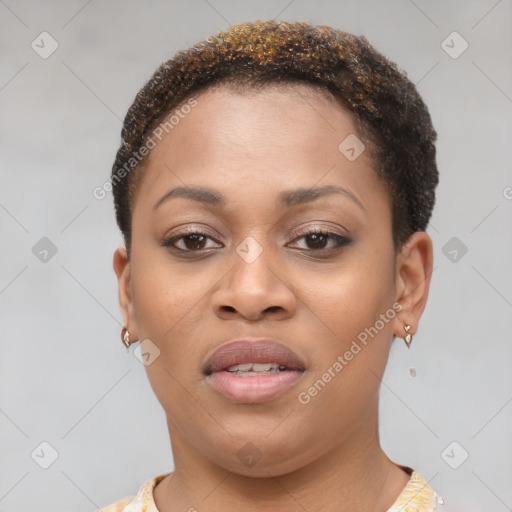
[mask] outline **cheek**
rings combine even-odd
[[[364,411],[376,398],[381,378],[387,361],[392,334],[392,321],[396,313],[393,308],[394,296],[393,257],[373,256],[369,250],[348,261],[339,271],[319,280],[306,279],[310,284],[304,294],[311,309],[311,332],[317,332],[316,346],[323,349],[317,351],[311,375],[307,383],[302,387],[304,402],[310,400],[311,408],[318,410],[328,408],[332,414],[349,422],[362,415]]]
[[[200,353],[204,323],[204,310],[208,303],[207,290],[214,284],[205,282],[204,276],[191,272],[177,272],[161,254],[152,254],[141,255],[141,260],[146,257],[143,264],[137,266],[132,281],[135,316],[140,339],[149,339],[159,347],[161,356],[154,362],[166,366],[172,373],[176,367],[185,370],[192,370],[194,365],[197,373],[197,360],[190,356]]]
[[[394,296],[393,258],[373,257],[369,251],[357,251],[336,270],[320,276],[316,272],[312,271],[310,276],[303,273],[300,279],[309,284],[301,288],[305,303],[311,308],[318,320],[317,325],[321,327],[320,319],[324,324],[323,330],[331,334],[332,338],[341,344],[350,343],[361,331],[375,324],[382,314],[392,307]]]
[[[151,334],[160,340],[165,338],[164,334],[177,325],[180,319],[187,322],[189,312],[193,312],[194,308],[200,297],[205,294],[205,283],[200,280],[194,272],[183,272],[169,261],[169,257],[165,250],[150,247],[141,249],[134,246],[133,257],[132,282],[133,295],[137,325],[140,331],[147,336]]]
[[[145,367],[149,382],[156,396],[166,413],[185,411],[191,411],[190,397],[185,390],[192,389],[195,384],[189,379],[200,379],[198,372],[198,354],[202,353],[201,346],[204,341],[201,337],[205,303],[205,283],[191,275],[185,275],[170,270],[169,266],[154,258],[139,267],[133,285],[135,314],[140,340],[148,339],[158,347],[158,357]]]

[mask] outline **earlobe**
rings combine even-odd
[[[118,282],[118,296],[120,308],[123,318],[123,325],[129,330],[131,338],[138,339],[135,319],[131,283],[131,269],[126,249],[123,245],[115,251],[113,258],[113,266]]]
[[[420,318],[425,308],[429,290],[433,264],[433,251],[431,238],[425,231],[413,233],[404,245],[397,257],[396,282],[396,300],[402,307],[400,313],[396,318],[394,329],[395,336],[405,338],[404,326],[411,325],[408,334],[413,335],[417,332]]]

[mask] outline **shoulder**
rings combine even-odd
[[[99,509],[99,512],[122,512],[125,507],[132,501],[133,497],[126,497],[107,506]]]
[[[443,503],[442,499],[421,476],[421,475],[411,468],[407,468],[410,475],[410,478],[406,486],[393,505],[387,512],[415,512],[419,511],[432,512],[440,509],[436,506]]]
[[[153,496],[153,490],[160,481],[171,473],[166,473],[157,476],[143,483],[140,487],[135,495],[126,497],[107,506],[100,508],[98,512],[158,512],[154,503]]]

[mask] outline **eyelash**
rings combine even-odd
[[[307,249],[297,249],[305,252],[330,253],[338,251],[352,242],[352,240],[340,234],[317,226],[314,226],[305,230],[293,230],[291,234],[295,237],[292,241],[298,240],[314,234],[328,236],[330,240],[334,240],[336,244],[335,248]],[[200,235],[219,243],[207,232],[198,228],[190,228],[190,229],[177,235],[162,240],[161,245],[177,252],[186,253],[200,253],[204,251],[209,251],[211,248],[193,250],[189,249],[181,249],[174,246],[175,243],[191,235]]]

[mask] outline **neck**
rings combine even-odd
[[[154,491],[155,504],[160,512],[174,512],[178,510],[199,510],[203,512],[223,511],[228,512],[243,509],[248,512],[265,512],[277,509],[284,511],[313,510],[320,512],[340,512],[359,511],[386,512],[392,505],[409,480],[409,475],[389,459],[380,447],[376,417],[374,421],[365,425],[371,425],[364,429],[356,428],[352,434],[337,446],[308,464],[293,471],[279,476],[272,476],[272,470],[268,471],[269,477],[249,477],[231,472],[211,462],[190,446],[175,428],[170,427],[175,467],[174,472],[158,484]]]

